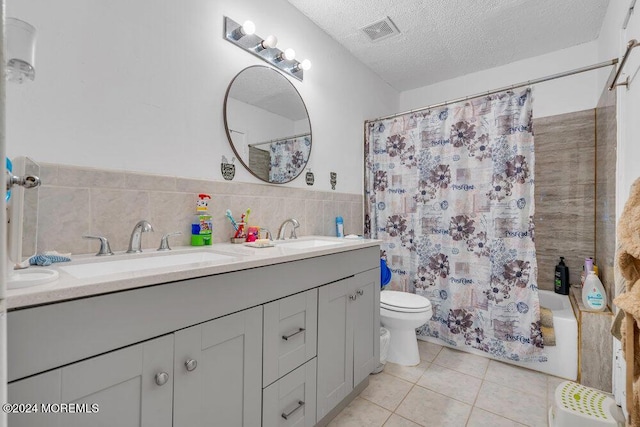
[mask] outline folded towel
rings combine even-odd
[[[56,255],[49,255],[39,254],[34,256],[29,259],[29,265],[48,266],[53,263],[62,262],[67,262],[72,260],[68,257]]]
[[[553,314],[551,310],[547,308],[543,307],[540,307],[540,321],[542,326],[547,326],[545,327],[553,328]]]
[[[542,333],[544,346],[555,346],[556,344],[556,340],[555,331],[553,327],[541,326],[541,331]]]

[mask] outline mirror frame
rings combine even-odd
[[[288,78],[277,70],[273,68],[261,65],[253,65],[243,69],[236,74],[228,85],[225,95],[223,105],[223,116],[225,131],[228,141],[231,146],[235,156],[247,171],[249,171],[253,176],[266,183],[279,185],[291,182],[300,176],[306,168],[310,158],[313,146],[313,135],[310,117],[307,107],[302,97],[297,89]],[[274,182],[266,180],[255,173],[248,166],[249,159],[246,159],[247,163],[243,160],[235,146],[232,139],[227,118],[227,102],[232,87],[237,78],[245,71],[252,68],[262,68],[278,74],[281,77],[287,81],[291,87],[299,97],[306,113],[309,124],[309,137],[310,141],[309,156],[304,166],[300,169],[299,173],[289,180],[282,182]]]

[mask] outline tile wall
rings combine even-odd
[[[616,91],[610,91],[606,87],[602,93],[596,111],[596,197],[595,226],[596,230],[595,249],[595,260],[599,268],[599,274],[607,292],[609,306],[611,307],[614,294],[614,263],[616,243],[616,180],[617,136],[616,111]],[[613,79],[615,68],[609,79]]]
[[[534,119],[535,150],[536,163],[535,168],[535,238],[538,267],[538,285],[540,289],[553,290],[555,266],[558,262],[560,256],[564,256],[570,272],[570,283],[579,283],[581,269],[585,257],[595,257],[595,109]]]
[[[177,177],[87,168],[38,162],[40,166],[43,185],[39,188],[38,203],[37,251],[50,250],[76,254],[97,252],[97,241],[82,239],[83,234],[107,236],[114,251],[126,250],[132,228],[138,220],[146,219],[153,225],[155,232],[143,234],[142,242],[143,248],[156,249],[163,233],[179,231],[183,234],[171,238],[171,246],[189,245],[190,239],[190,226],[198,193],[207,193],[213,196],[208,208],[213,217],[214,242],[228,242],[233,230],[225,215],[227,208],[238,218],[247,208],[251,208],[250,223],[268,228],[275,234],[284,219],[294,217],[300,221],[299,235],[322,235],[335,236],[335,216],[343,216],[345,223],[345,234],[363,234],[363,195],[316,191],[277,185],[196,180]]]

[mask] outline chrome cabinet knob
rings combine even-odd
[[[362,289],[360,289],[356,291],[357,295],[362,296],[363,296],[364,292]]]
[[[155,381],[158,386],[161,386],[167,383],[169,379],[169,374],[165,372],[160,372],[155,375]]]
[[[190,372],[195,370],[197,367],[197,361],[193,359],[190,359],[185,362],[185,366],[187,370],[188,371]]]
[[[357,298],[356,294],[351,294],[353,295],[349,295],[349,299],[353,301],[355,301]]]

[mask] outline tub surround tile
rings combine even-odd
[[[464,426],[468,418],[471,411],[471,406],[454,399],[450,398],[418,386],[414,386],[395,412],[399,415],[414,422],[425,426],[454,427]]]
[[[391,412],[360,397],[356,397],[341,413],[328,424],[329,427],[360,427],[365,426],[370,427],[383,426],[391,414]]]
[[[439,353],[433,362],[434,364],[454,370],[464,374],[470,375],[480,379],[484,378],[488,365],[489,359],[483,357],[444,347]]]
[[[489,427],[487,426],[496,427],[523,427],[526,425],[508,419],[476,407],[474,407],[467,423],[465,427]]]
[[[582,303],[582,289],[578,287],[571,287],[570,300],[577,315],[578,321],[578,334],[580,341],[578,350],[580,366],[580,384],[607,392],[612,392],[612,365],[613,361],[612,338],[610,334],[610,330],[613,314],[608,310],[604,312],[594,312],[586,311]]]
[[[536,212],[534,219],[536,227],[535,233],[538,268],[538,286],[542,289],[549,290],[553,289],[555,267],[560,256],[564,256],[570,271],[572,283],[579,279],[580,267],[586,256],[594,256],[595,241],[594,236],[595,206],[596,128],[595,124],[596,116],[594,109],[534,119],[536,170],[535,175],[536,184],[535,191]]]
[[[455,371],[433,364],[424,373],[417,383],[418,385],[444,395],[472,405],[475,401],[482,382],[481,379]]]
[[[525,389],[514,393],[514,389],[487,381],[484,381],[482,385],[476,401],[475,406],[479,408],[526,425],[538,427],[547,426],[547,398],[528,393]]]
[[[390,411],[394,411],[413,387],[412,383],[382,372],[376,375],[371,375],[369,378],[370,382],[368,386],[359,396]]]
[[[506,364],[491,360],[488,367],[484,380],[511,388],[515,390],[526,390],[527,392],[543,398],[547,396],[547,375],[539,372]]]

